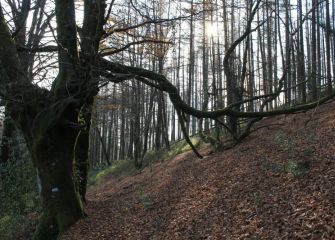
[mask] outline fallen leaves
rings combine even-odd
[[[272,125],[269,130],[264,128],[248,137],[245,142],[230,150],[211,154],[211,150],[208,146],[200,151],[207,157],[201,160],[196,159],[191,152],[182,154],[171,160],[153,165],[151,169],[144,169],[142,173],[119,180],[112,178],[88,192],[89,203],[86,207],[88,217],[78,222],[62,239],[81,239],[214,239],[335,239],[335,159],[334,155],[335,149],[335,102],[318,108],[314,114],[317,118],[312,118],[306,127],[304,123],[309,119],[312,113],[305,113],[284,117],[277,117],[260,122],[259,126]],[[293,168],[305,163],[308,160],[308,169],[298,175],[291,174],[287,166]]]

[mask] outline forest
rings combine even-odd
[[[0,0],[0,239],[272,239],[335,239],[335,189],[333,185],[335,164],[334,152],[335,116],[335,2],[329,0],[88,0]]]

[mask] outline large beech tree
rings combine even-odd
[[[273,100],[277,95],[285,90],[280,87],[273,93],[239,101],[235,100],[225,108],[214,111],[202,111],[191,107],[182,100],[177,89],[165,76],[145,69],[127,66],[115,63],[102,58],[98,53],[100,40],[108,35],[103,31],[106,20],[112,6],[107,6],[104,0],[85,0],[83,24],[81,28],[76,27],[74,0],[55,0],[55,7],[57,30],[57,46],[29,49],[22,48],[13,40],[1,9],[0,10],[0,92],[7,100],[7,110],[17,126],[23,133],[34,164],[38,172],[42,188],[41,193],[43,200],[43,212],[33,239],[51,239],[60,234],[84,215],[82,203],[85,199],[87,167],[88,135],[90,124],[91,108],[94,96],[98,93],[99,82],[103,79],[105,81],[120,82],[130,79],[136,80],[167,93],[176,110],[181,127],[187,140],[197,155],[201,157],[192,144],[187,135],[185,120],[185,113],[200,118],[209,118],[220,121],[219,117],[226,116],[237,118],[251,118],[253,122],[263,117],[296,112],[306,110],[314,107],[333,98],[334,92],[317,101],[284,109],[255,112],[243,112],[238,109],[241,104],[261,99],[266,103]],[[31,83],[24,70],[17,50],[24,51],[57,51],[59,71],[50,90],[43,89]],[[229,58],[240,43],[245,40],[252,31],[251,23],[262,1],[257,0],[254,4],[244,34],[232,43],[226,54],[224,61],[226,77],[232,81],[233,74],[229,64]],[[154,23],[161,21],[150,19],[146,22]]]
[[[83,207],[80,194],[84,200],[86,179],[88,135],[90,115],[90,106],[93,102],[93,98],[97,91],[96,76],[90,68],[96,60],[99,43],[102,33],[105,18],[105,1],[85,1],[84,17],[83,26],[81,30],[80,52],[78,53],[77,32],[74,1],[62,0],[55,0],[55,7],[57,28],[58,60],[59,72],[49,91],[41,88],[31,83],[25,74],[17,51],[17,47],[10,34],[2,10],[0,14],[0,74],[1,94],[8,99],[7,110],[17,126],[23,133],[34,164],[37,169],[41,184],[41,195],[43,199],[43,213],[33,239],[50,239],[55,235],[62,232],[80,218],[84,216]],[[79,170],[74,168],[74,157]]]

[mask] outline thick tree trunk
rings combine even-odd
[[[41,216],[39,224],[35,233],[33,239],[39,239],[44,240],[51,239],[56,235],[62,234],[65,230],[79,219],[84,216],[83,208],[78,189],[76,183],[74,163],[74,148],[77,135],[77,131],[63,125],[57,125],[52,127],[44,134],[39,137],[35,136],[31,145],[31,151],[34,163],[38,171],[38,174],[41,181],[41,192],[43,207],[43,215]]]
[[[9,110],[13,119],[22,132],[24,136],[34,164],[38,172],[41,184],[42,210],[42,214],[39,224],[32,239],[48,240],[60,235],[80,218],[84,216],[82,202],[80,198],[76,180],[74,161],[74,149],[78,133],[78,124],[75,123],[78,118],[78,104],[74,101],[56,103],[51,103],[47,96],[45,91],[32,86],[32,91],[26,88],[27,92],[23,95],[23,99],[35,99],[30,104],[24,105],[24,109],[20,112],[16,111],[23,106],[19,103],[10,103]]]
[[[12,40],[6,24],[1,9],[0,12],[0,39],[1,37],[0,52],[0,82],[5,90],[5,94],[13,98],[20,96],[20,101],[8,101],[7,105],[9,113],[16,125],[23,133],[35,166],[39,172],[42,188],[41,194],[43,199],[43,212],[37,229],[33,239],[44,240],[53,239],[55,234],[60,234],[76,221],[84,215],[82,205],[75,183],[73,160],[74,160],[74,146],[78,131],[67,122],[75,123],[79,114],[76,110],[79,104],[72,99],[67,98],[61,102],[50,96],[50,92],[31,84],[29,80],[24,75],[22,70],[14,42]]]

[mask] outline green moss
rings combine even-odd
[[[0,164],[0,173],[1,177],[0,182],[0,218],[5,215],[11,214],[18,215],[23,215],[34,211],[38,208],[39,202],[36,179],[36,171],[33,167],[31,162],[27,160],[28,161],[21,161],[13,162],[11,161],[6,164]]]
[[[133,171],[138,171],[134,165],[134,160],[121,160],[114,162],[112,166],[91,169],[88,174],[88,185],[92,185],[99,184],[108,176],[113,174],[119,177],[128,174]],[[191,148],[184,139],[172,144],[169,149],[165,148],[158,151],[148,150],[143,160],[143,167],[148,166],[156,162],[163,161],[170,159],[181,153],[192,150]],[[204,143],[199,136],[195,136],[191,138],[192,143],[197,147]]]
[[[21,215],[10,214],[0,218],[0,239],[22,239],[22,236],[24,236],[24,239],[30,239],[29,233],[33,228],[36,223],[36,219],[33,214],[29,216],[29,217]]]
[[[105,178],[106,177],[112,174],[120,175],[125,174],[131,171],[135,171],[135,167],[133,161],[129,160],[121,160],[116,162],[111,166],[106,167],[102,168],[98,168],[90,170],[88,174],[88,183],[89,185],[93,185],[101,183]]]
[[[134,165],[133,160],[119,160],[111,166],[93,169],[90,170],[88,174],[88,185],[93,185],[101,183],[106,177],[112,174],[119,176],[128,174],[133,171],[137,171]],[[155,162],[164,161],[173,157],[181,153],[192,150],[185,140],[180,140],[171,145],[169,149],[162,149],[158,151],[149,150],[146,154],[143,161],[143,167],[147,166]],[[192,143],[198,148],[203,142],[199,136],[195,136],[191,138]]]
[[[13,220],[12,218],[14,217],[11,215],[7,215],[1,218],[0,219],[0,233],[3,233],[4,231],[10,224]]]
[[[200,143],[200,137],[193,137],[190,139],[192,143],[196,148]],[[185,152],[191,150],[191,148],[188,144],[184,146],[181,150],[181,152]]]
[[[192,150],[191,149],[191,148],[185,140],[183,139],[172,144],[169,149],[162,149],[158,151],[149,150],[146,154],[144,158],[144,166],[146,166],[159,161],[164,161],[168,159],[170,159],[181,153]],[[190,138],[192,142],[195,147],[199,147],[204,143],[202,139],[198,136],[195,136]]]

